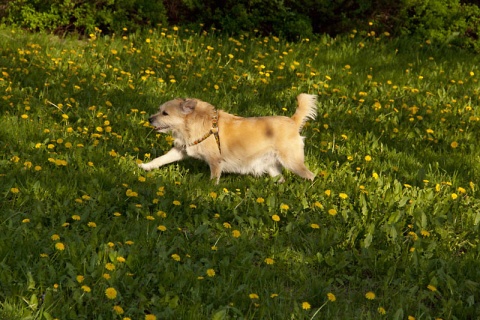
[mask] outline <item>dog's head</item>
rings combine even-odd
[[[194,111],[197,105],[197,99],[184,99],[178,98],[167,102],[161,105],[159,109],[159,112],[151,116],[149,119],[150,124],[154,127],[156,131],[161,132],[165,132],[172,131],[178,129],[183,128],[185,122],[185,118]]]

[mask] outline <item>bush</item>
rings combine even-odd
[[[400,14],[405,22],[402,28],[402,33],[421,37],[438,43],[449,44],[473,48],[480,51],[479,35],[480,37],[480,10],[478,6],[473,4],[463,4],[458,0],[437,0],[425,2],[418,0],[407,1]]]
[[[56,33],[73,32],[84,34],[92,33],[98,27],[107,33],[114,32],[119,32],[124,28],[132,30],[145,26],[155,26],[166,22],[166,11],[161,1],[137,0],[112,0],[90,1],[68,0],[13,0],[4,6],[3,21],[13,25],[34,31],[45,30]]]

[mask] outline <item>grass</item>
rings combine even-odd
[[[0,319],[259,319],[464,319],[479,316],[479,284],[480,161],[479,57],[464,51],[359,31],[336,39],[325,37],[292,43],[274,37],[260,38],[253,34],[230,38],[211,32],[199,33],[181,28],[160,29],[145,33],[105,36],[98,32],[85,40],[55,37],[2,27],[0,31],[0,287]],[[318,176],[312,184],[286,172],[286,183],[278,184],[267,177],[224,175],[217,187],[209,178],[208,166],[196,160],[188,160],[147,173],[138,169],[136,164],[160,155],[170,148],[171,138],[153,133],[146,120],[162,102],[175,97],[197,97],[229,112],[247,116],[280,114],[290,116],[295,110],[295,96],[302,92],[319,94],[319,117],[305,128],[307,166]]]

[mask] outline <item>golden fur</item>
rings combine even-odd
[[[306,179],[313,180],[315,175],[304,166],[304,147],[303,138],[299,133],[307,120],[316,118],[316,95],[300,94],[297,98],[298,106],[294,115],[290,118],[282,116],[253,117],[247,118],[232,115],[224,111],[218,110],[218,133],[220,149],[213,134],[204,140],[197,142],[211,130],[216,110],[211,104],[197,99],[175,99],[167,102],[160,106],[159,112],[149,118],[150,123],[159,132],[171,132],[174,138],[174,147],[164,155],[155,159],[148,163],[143,163],[138,166],[148,171],[172,162],[181,160],[188,156],[206,161],[210,165],[211,177],[218,183],[222,172],[230,172],[244,174],[251,174],[258,176],[267,173],[272,177],[280,175],[283,167]]]

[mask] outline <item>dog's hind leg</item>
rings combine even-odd
[[[311,171],[307,169],[304,163],[304,158],[303,141],[300,140],[298,143],[294,143],[283,149],[278,151],[278,156],[281,163],[285,168],[291,171],[301,177],[313,181],[315,176]]]
[[[267,169],[268,173],[271,177],[276,177],[280,176],[278,183],[283,183],[285,180],[283,176],[281,176],[282,170],[282,165],[280,162],[276,162],[276,163]]]

